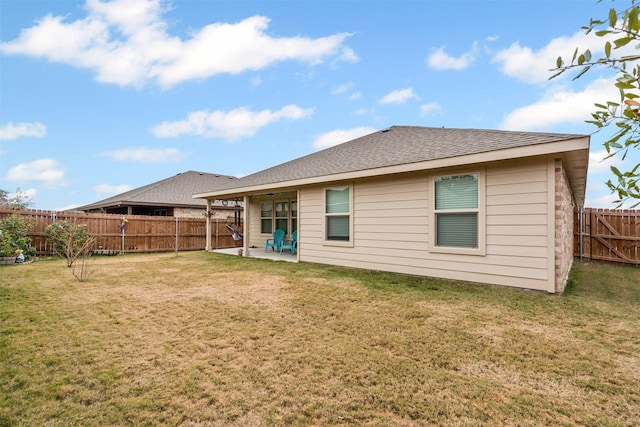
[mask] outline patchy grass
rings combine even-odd
[[[624,426],[640,424],[640,269],[593,263],[578,264],[572,274],[572,285],[564,297],[506,288],[308,264],[282,263],[199,252],[179,254],[128,255],[93,259],[91,281],[79,284],[61,260],[0,268],[0,425],[98,426],[107,425],[407,425],[557,425]]]

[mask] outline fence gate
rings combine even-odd
[[[640,225],[640,211],[634,210],[617,210],[584,208],[577,212],[576,225],[576,255],[582,258],[630,264],[640,264]]]

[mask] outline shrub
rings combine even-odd
[[[33,221],[29,219],[16,214],[14,214],[6,218],[0,219],[0,256],[13,256],[17,255],[18,251],[22,251],[26,259],[36,254],[36,249],[31,246],[32,239],[28,237],[34,226]]]
[[[51,244],[57,254],[67,259],[67,266],[70,268],[79,256],[87,254],[96,238],[87,233],[86,225],[82,224],[74,224],[67,221],[59,221],[44,228],[47,241]]]

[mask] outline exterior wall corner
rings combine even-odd
[[[555,179],[555,194],[554,198],[555,204],[554,208],[555,216],[555,240],[554,244],[555,262],[554,268],[555,272],[555,293],[563,293],[573,264],[574,240],[573,236],[574,228],[574,218],[575,202],[570,185],[562,159],[555,159],[554,163]]]

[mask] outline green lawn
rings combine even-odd
[[[640,269],[596,263],[576,264],[567,293],[561,296],[494,286],[462,283],[301,263],[295,264],[199,252],[91,258],[89,282],[78,282],[61,259],[0,268],[0,426],[69,426],[350,425],[403,426],[424,425],[537,425],[625,426],[640,425]]]

